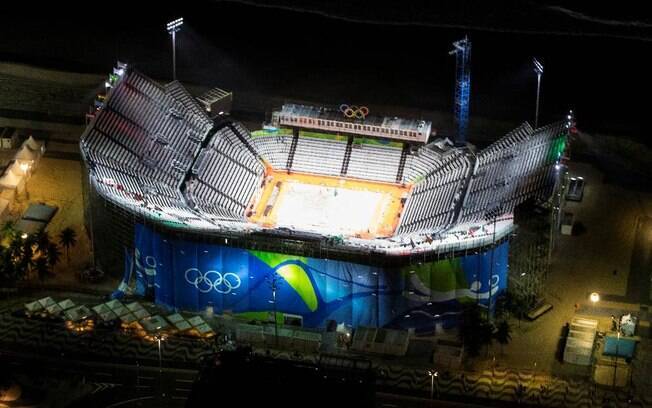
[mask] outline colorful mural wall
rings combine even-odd
[[[182,240],[162,235],[139,224],[136,229],[135,248],[132,260],[126,263],[126,277],[133,271],[136,275],[136,293],[143,294],[153,291],[156,302],[178,309],[198,311],[212,305],[216,313],[228,312],[253,316],[265,316],[274,309],[271,281],[276,281],[276,311],[302,317],[303,325],[309,327],[323,327],[331,319],[354,326],[414,327],[419,331],[432,329],[438,321],[445,327],[454,324],[456,313],[463,302],[478,302],[486,307],[507,286],[508,243],[503,243],[493,250],[493,269],[491,264],[492,251],[456,258],[410,266],[385,268],[353,263],[249,250]]]

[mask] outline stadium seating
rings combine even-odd
[[[248,147],[239,138],[230,126],[225,126],[215,133],[208,146],[200,154],[191,171],[196,175],[192,188],[186,190],[193,201],[199,208],[208,213],[215,212],[215,206],[220,207],[237,216],[243,216],[249,201],[260,184],[264,173],[264,167]],[[221,216],[225,213],[218,211]]]
[[[531,197],[542,198],[549,195],[551,168],[558,158],[551,154],[551,143],[565,130],[562,123],[534,130],[525,123],[478,154],[476,169],[470,181],[465,202],[460,215],[459,222],[487,219],[498,213],[512,212],[515,206]]]
[[[463,151],[455,151],[447,157],[437,171],[431,173],[416,185],[407,201],[398,230],[399,234],[428,230],[437,231],[449,226],[454,220],[456,205],[459,201],[463,193],[463,188],[470,169],[470,162]]]
[[[437,169],[441,164],[441,156],[426,146],[421,148],[414,154],[408,155],[407,158],[404,173],[403,182],[407,182],[412,183]]]
[[[361,144],[353,147],[348,167],[348,176],[357,178],[391,183],[395,182],[401,155],[401,149],[387,146],[379,146],[368,144]]]
[[[535,130],[525,123],[476,155],[461,156],[458,152],[443,161],[438,168],[416,184],[407,202],[398,230],[399,234],[418,232],[427,230],[433,232],[457,224],[486,220],[501,214],[512,212],[515,206],[532,197],[542,199],[549,195],[551,186],[550,179],[553,166],[559,157],[552,152],[556,142],[564,137],[565,125],[561,122]]]
[[[306,137],[299,138],[291,170],[295,171],[334,176],[339,176],[341,170],[346,148],[346,142],[334,140],[328,140]]]
[[[268,162],[274,169],[281,170],[286,170],[286,165],[288,158],[289,151],[292,140],[292,136],[276,135],[266,135],[253,138],[253,144],[264,160]]]
[[[399,246],[408,246],[413,234],[439,234],[457,224],[480,221],[513,211],[515,206],[532,197],[542,199],[550,193],[551,177],[565,142],[565,124],[561,122],[534,130],[526,123],[483,150],[477,151],[472,147],[457,148],[445,138],[415,149],[358,142],[302,136],[297,139],[292,160],[288,160],[293,136],[274,134],[251,135],[245,127],[224,117],[211,120],[194,97],[177,81],[161,86],[134,70],[128,70],[109,93],[104,104],[82,136],[80,146],[92,185],[104,198],[140,214],[179,221],[192,228],[263,228],[247,222],[247,210],[263,183],[267,164],[275,169],[391,183],[401,182],[414,185],[407,198],[394,237]],[[347,242],[348,246],[387,248],[394,244],[384,241],[380,244],[360,239]],[[349,152],[348,165],[343,165]]]

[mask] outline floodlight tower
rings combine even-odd
[[[464,39],[453,42],[454,49],[448,55],[456,55],[456,74],[455,105],[454,110],[455,116],[455,120],[457,127],[457,136],[456,143],[461,144],[466,143],[466,136],[468,124],[470,91],[470,69],[471,43],[466,36]]]
[[[183,24],[183,18],[179,18],[169,22],[166,27],[168,33],[172,36],[173,66],[173,80],[176,80],[176,32],[180,31],[181,27]]]
[[[543,73],[543,67],[542,63],[535,58],[533,58],[534,70],[537,76],[537,91],[535,117],[535,128],[539,127],[538,126],[539,107],[540,91],[541,78]]]

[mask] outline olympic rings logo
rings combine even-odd
[[[207,293],[213,290],[221,294],[227,294],[241,286],[241,279],[236,273],[228,272],[223,274],[214,270],[210,270],[205,273],[196,268],[190,268],[185,271],[184,277],[186,281],[197,288],[202,293]]]
[[[365,119],[368,114],[369,114],[369,110],[366,106],[362,106],[358,107],[357,105],[353,105],[341,104],[339,108],[340,112],[344,114],[345,117],[350,118]]]

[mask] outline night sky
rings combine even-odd
[[[468,33],[473,43],[471,114],[515,121],[532,120],[536,87],[531,58],[537,55],[544,63],[541,122],[559,119],[570,107],[576,111],[579,125],[586,130],[628,136],[650,143],[639,133],[648,107],[635,101],[650,88],[648,56],[652,50],[652,19],[645,16],[640,5],[619,2],[620,11],[594,4],[590,8],[559,3],[542,6],[527,2],[504,2],[481,4],[462,2],[443,7],[426,1],[375,3],[351,0],[330,2],[277,0],[257,3],[281,7],[260,7],[247,2],[180,2],[175,6],[152,3],[150,10],[131,8],[129,3],[113,3],[71,11],[52,6],[12,11],[0,30],[0,59],[85,72],[107,73],[117,59],[126,60],[157,80],[171,78],[169,37],[163,28],[166,21],[182,15],[187,23],[178,37],[178,78],[187,83],[221,87],[235,91],[254,91],[279,96],[331,103],[347,102],[411,107],[426,110],[451,110],[454,79],[454,58],[448,55],[450,43]]]

